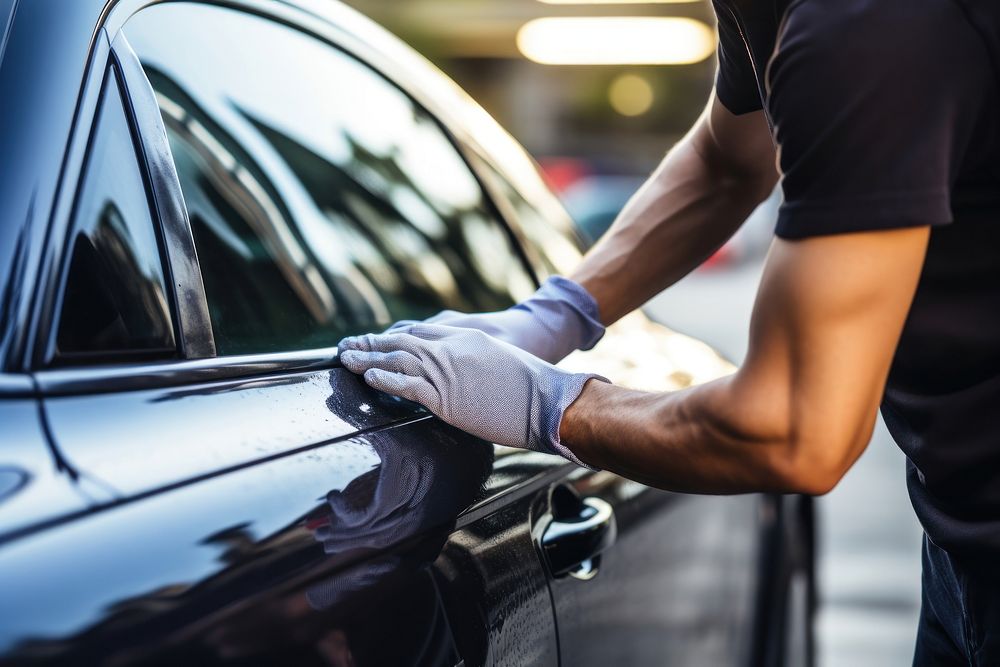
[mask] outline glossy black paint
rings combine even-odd
[[[428,417],[423,409],[374,391],[347,370],[341,368],[313,373],[296,373],[196,384],[178,388],[47,399],[45,405],[52,434],[70,465],[102,481],[126,499],[194,479],[252,465],[286,453],[338,443],[362,433]]]
[[[0,496],[0,542],[4,535],[27,528],[54,517],[86,511],[91,503],[85,489],[93,487],[88,480],[74,482],[69,470],[54,456],[40,418],[41,405],[35,398],[0,398],[0,474],[4,479]]]
[[[119,30],[143,0],[21,0],[0,68],[0,155],[17,157],[0,163],[0,591],[0,664],[320,664],[397,665],[564,664],[782,664],[771,629],[782,624],[787,576],[767,560],[776,554],[797,554],[796,567],[807,568],[800,526],[776,497],[703,498],[658,492],[608,474],[580,470],[552,456],[493,448],[442,425],[416,406],[377,394],[334,363],[335,349],[214,359],[206,340],[207,311],[190,250],[183,201],[147,90]],[[105,67],[113,60],[122,70],[171,262],[188,358],[171,362],[63,369],[45,368],[66,233]],[[404,88],[446,126],[511,226],[536,276],[559,267],[551,249],[567,243],[568,221],[519,148],[481,117],[451,85],[386,34],[342,6],[322,0],[272,2],[219,2],[268,15],[311,32],[370,63]],[[616,539],[601,544],[591,577],[553,577],[541,554],[546,518],[558,513],[552,489],[569,484],[580,498],[600,498],[613,509]]]
[[[554,579],[552,583],[563,664],[580,666],[661,664],[668,665],[743,665],[753,638],[746,632],[755,612],[752,603],[763,581],[757,579],[756,566],[760,551],[760,512],[765,511],[769,500],[755,496],[730,498],[681,496],[652,491],[612,475],[583,476],[572,484],[580,496],[602,498],[614,507],[619,529],[616,545],[602,554],[596,576],[585,581],[571,576]],[[620,632],[627,641],[610,641]]]
[[[190,664],[202,661],[259,664],[269,656],[282,656],[292,664],[308,664],[340,641],[361,664],[419,664],[402,645],[384,645],[374,627],[386,628],[384,615],[406,619],[395,639],[414,634],[412,650],[420,649],[424,628],[432,621],[435,599],[419,576],[435,558],[461,510],[477,495],[490,469],[492,449],[438,423],[427,423],[375,432],[165,492],[141,501],[114,505],[58,529],[25,537],[0,550],[0,577],[5,594],[0,601],[0,654],[19,664]],[[386,651],[399,654],[399,660],[383,661]],[[407,598],[419,594],[418,608]]]
[[[512,502],[451,534],[436,563],[437,575],[442,582],[443,600],[451,618],[461,656],[467,665],[500,665],[514,667],[521,665],[550,666],[560,664],[558,639],[547,580],[527,518],[540,499],[537,495]]]

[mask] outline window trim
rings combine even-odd
[[[39,393],[45,396],[69,396],[157,389],[225,380],[322,371],[342,367],[337,357],[337,347],[312,350],[159,362],[79,367],[56,368],[37,371],[34,375]]]
[[[182,359],[202,359],[216,357],[216,348],[201,271],[187,211],[163,121],[155,95],[137,56],[128,43],[123,32],[119,32],[111,44],[112,58],[117,64],[124,83],[123,96],[146,171],[152,193],[156,220],[166,256],[165,268],[170,285],[166,287],[173,303],[179,352]]]
[[[30,375],[14,373],[6,373],[0,372],[0,398],[19,398],[32,397],[36,393],[34,384]]]

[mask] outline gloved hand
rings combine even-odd
[[[598,305],[586,289],[571,280],[560,277],[552,277],[529,299],[504,311],[476,314],[465,314],[447,310],[427,320],[425,324],[437,324],[479,330],[528,352],[550,363],[557,363],[577,349],[590,350],[601,338],[606,330],[599,320]],[[386,333],[402,331],[419,322],[403,321],[392,326]]]
[[[579,465],[585,465],[560,442],[559,430],[564,412],[578,397],[589,379],[607,380],[596,375],[570,373],[557,368],[518,348],[491,337],[481,331],[441,325],[418,324],[397,332],[348,338],[339,344],[339,358],[344,367],[363,376],[371,387],[421,404],[447,423],[480,438],[502,445],[561,455]]]

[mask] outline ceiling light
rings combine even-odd
[[[611,83],[609,90],[609,101],[613,109],[620,114],[627,117],[634,117],[643,115],[651,109],[655,100],[655,95],[652,87],[646,79],[635,74],[622,74]]]
[[[561,5],[608,5],[615,4],[619,5],[630,4],[680,4],[700,2],[703,0],[538,0],[544,4]]]
[[[525,57],[535,62],[554,65],[652,65],[689,64],[702,61],[712,55],[716,44],[714,30],[704,23],[690,18],[668,17],[572,17],[568,18],[541,18],[528,22],[517,33],[517,46]]]

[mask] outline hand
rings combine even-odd
[[[574,374],[559,369],[518,348],[491,337],[481,331],[441,325],[418,324],[392,333],[347,338],[339,344],[339,358],[344,367],[363,376],[371,387],[421,404],[445,422],[478,437],[498,444],[560,455],[580,465],[579,459],[560,443],[559,429],[564,411],[578,398],[589,379],[605,379],[591,374]]]
[[[590,349],[600,340],[605,330],[599,320],[598,307],[592,296],[583,287],[563,277],[552,277],[531,298],[504,311],[476,314],[464,314],[448,310],[428,319],[425,323],[478,330],[530,353],[550,363],[557,363],[577,349]],[[413,321],[403,321],[390,328],[387,333],[403,331],[417,323]]]

